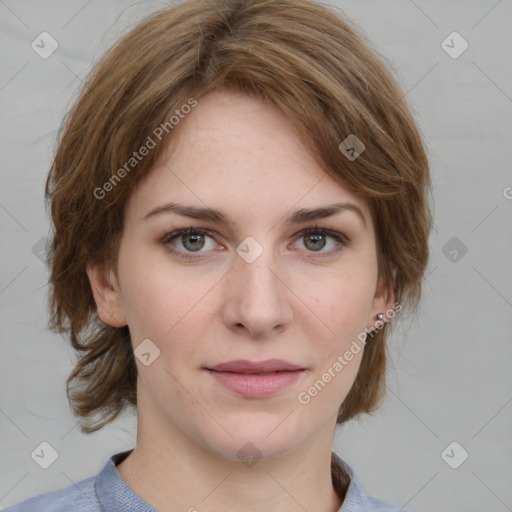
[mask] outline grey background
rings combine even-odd
[[[368,493],[412,511],[512,511],[512,267],[512,169],[512,1],[381,0],[353,1],[337,0],[336,5],[344,10],[388,60],[411,103],[428,146],[434,183],[435,229],[430,240],[432,254],[419,315],[411,321],[399,321],[390,343],[392,358],[387,399],[376,413],[338,429],[333,448],[352,465]],[[49,223],[43,204],[43,189],[59,124],[93,62],[128,28],[163,4],[159,2],[85,1],[28,1],[0,0],[1,35],[0,108],[2,123],[0,210],[1,241],[0,262],[1,351],[0,366],[0,508],[37,494],[64,487],[97,473],[111,454],[134,447],[137,418],[127,415],[91,436],[82,435],[68,407],[64,384],[75,360],[66,340],[46,330],[46,269],[32,250],[48,233]],[[44,440],[57,450],[59,458],[45,471],[29,455]],[[29,45],[44,30],[58,40],[59,48],[44,60]],[[470,44],[467,50],[455,60],[444,51],[440,43],[455,30]],[[458,469],[452,469],[440,455],[451,442],[457,441],[470,456]],[[460,460],[460,447],[449,453],[451,462]],[[461,258],[460,244],[468,248]],[[448,41],[457,51],[460,43]]]

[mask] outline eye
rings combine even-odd
[[[194,228],[190,227],[190,228],[181,229],[165,235],[162,241],[163,244],[169,246],[168,249],[171,253],[190,259],[197,258],[189,254],[199,252],[205,245],[205,237],[208,237],[212,239],[210,231],[202,228]],[[175,241],[178,242],[186,250],[177,250],[172,247],[176,247],[170,243]],[[210,246],[215,247],[218,246],[214,241]]]
[[[219,245],[214,241],[212,232],[206,229],[189,227],[166,234],[161,241],[168,248],[169,252],[183,258],[192,259],[196,259],[200,257],[203,248],[208,248],[207,238],[211,240],[209,249],[213,249]],[[304,240],[303,244],[306,252],[313,253],[317,253],[321,257],[331,255],[340,251],[349,245],[349,241],[343,234],[323,228],[316,227],[303,230],[299,233],[297,240]],[[325,251],[323,249],[330,244],[327,243],[330,238],[332,248]]]
[[[299,240],[304,240],[303,244],[306,248],[308,252],[320,253],[321,256],[328,255],[339,252],[340,251],[349,245],[348,239],[340,233],[322,228],[317,227],[313,228],[304,229],[300,234]],[[330,238],[335,241],[331,245],[335,247],[326,251],[321,251],[328,245],[327,241]]]

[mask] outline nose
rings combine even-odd
[[[291,302],[293,295],[286,283],[286,278],[283,267],[277,263],[271,250],[264,250],[254,261],[249,262],[237,254],[233,258],[232,267],[225,280],[225,290],[222,317],[225,324],[229,329],[240,332],[246,330],[253,338],[264,339],[269,339],[285,329],[291,323],[293,316],[293,311]]]

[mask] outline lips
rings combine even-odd
[[[247,360],[235,360],[222,363],[206,368],[210,370],[220,372],[230,372],[240,374],[270,374],[278,372],[287,372],[300,370],[304,370],[304,368],[284,360],[278,359],[269,359],[269,360],[258,362],[254,362]]]
[[[305,368],[280,359],[270,359],[265,361],[257,362],[245,360],[235,360],[222,363],[205,369],[214,380],[225,388],[247,399],[260,399],[270,397],[277,394],[286,388],[295,384],[305,372]]]

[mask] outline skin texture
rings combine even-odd
[[[337,412],[356,376],[362,356],[362,349],[306,406],[298,401],[298,394],[312,386],[364,330],[374,326],[376,314],[391,309],[394,295],[379,288],[374,226],[366,204],[329,178],[305,149],[285,116],[253,98],[228,92],[214,92],[200,99],[197,106],[174,129],[174,138],[149,175],[139,185],[126,205],[124,229],[116,273],[90,264],[87,270],[101,319],[110,326],[129,326],[134,349],[147,338],[160,350],[160,355],[147,367],[138,358],[138,441],[132,454],[116,468],[135,493],[161,512],[174,510],[225,511],[337,511],[342,504],[331,484],[330,462]],[[262,360],[278,357],[306,368],[298,381],[268,398],[246,398],[219,385],[203,367],[235,359]],[[170,201],[222,210],[236,222],[232,227],[166,212],[143,220],[149,211]],[[330,217],[287,226],[281,221],[291,210],[323,206],[348,201],[361,207],[366,224],[351,210]],[[318,226],[343,234],[350,242],[345,248],[329,235],[316,241],[300,231]],[[246,262],[235,250],[249,236],[264,250],[252,263]],[[165,244],[162,240],[167,233],[190,227],[210,229],[213,235],[179,237]],[[258,448],[258,461],[250,467],[239,460],[237,452],[249,442]],[[191,260],[169,253],[169,248],[196,258]]]

